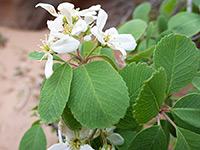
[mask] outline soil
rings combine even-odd
[[[37,45],[40,44],[39,39],[44,39],[44,34],[48,34],[48,30],[36,31],[28,31],[12,29],[4,27],[0,27],[0,33],[9,40],[4,45],[0,47],[0,115],[0,150],[17,150],[21,139],[24,133],[29,129],[33,122],[40,118],[35,116],[30,117],[34,112],[29,110],[39,104],[39,97],[40,85],[42,81],[44,70],[45,60],[38,64],[38,61],[29,59],[28,57],[28,53],[39,49]],[[46,134],[47,138],[48,147],[53,144],[57,142],[56,134],[51,132],[51,128],[43,124],[42,126]],[[22,104],[26,102],[24,106]]]

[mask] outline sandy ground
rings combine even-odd
[[[0,150],[17,150],[21,139],[23,135],[30,127],[32,123],[38,119],[38,117],[30,117],[34,112],[29,110],[36,106],[39,102],[39,96],[40,84],[42,80],[42,76],[44,73],[44,68],[45,62],[38,63],[38,61],[31,60],[27,57],[28,53],[39,49],[37,45],[40,44],[39,39],[44,39],[44,34],[49,32],[48,30],[36,31],[25,31],[15,30],[3,27],[0,27],[0,32],[9,39],[5,47],[0,47]],[[56,134],[51,132],[51,128],[43,125],[47,138],[48,147],[57,141]],[[31,92],[27,102],[23,108],[19,109],[20,106],[30,93]]]

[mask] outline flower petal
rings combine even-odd
[[[97,19],[97,16],[85,16],[84,19],[87,24],[91,24],[93,21]]]
[[[80,148],[80,150],[94,150],[90,145],[86,144],[84,146],[83,144]]]
[[[49,30],[54,31],[52,32],[56,32],[63,31],[64,27],[63,29],[63,18],[64,16],[63,15],[59,15],[56,19],[52,21],[50,20],[47,21],[47,23]]]
[[[98,29],[97,26],[95,26],[90,30],[93,35],[97,38],[99,42],[105,45],[105,42],[103,38],[103,32]]]
[[[80,19],[76,22],[76,23],[72,30],[71,34],[74,35],[78,35],[82,32],[85,32],[87,30],[88,26],[88,25],[84,20]]]
[[[122,145],[124,143],[124,139],[123,138],[120,134],[116,133],[113,133],[107,137],[110,142],[114,145]]]
[[[56,52],[61,54],[64,53],[68,53],[76,50],[79,46],[80,42],[74,38],[72,37],[70,37],[66,35],[66,37],[64,38],[62,38],[51,45],[51,49]]]
[[[105,25],[108,18],[108,14],[102,9],[100,9],[97,19],[97,20],[96,24],[99,30],[102,31]]]
[[[53,73],[53,56],[51,54],[47,54],[48,58],[45,66],[45,73],[46,79],[49,79]]]
[[[126,50],[133,50],[135,49],[137,45],[135,40],[131,34],[119,34],[117,35],[116,35],[114,40],[113,40],[112,44],[118,47],[120,47]]]
[[[65,15],[66,18],[69,24],[72,25],[72,20],[74,5],[73,4],[66,2],[59,4],[58,8],[57,8],[61,13],[61,14]]]
[[[92,35],[86,35],[84,38],[85,41],[90,41],[92,39],[91,36]]]
[[[114,35],[118,35],[118,32],[116,28],[113,27],[105,31],[105,35],[109,35],[113,36]]]
[[[66,150],[68,145],[69,144],[63,143],[57,143],[59,144],[55,144],[53,145],[49,148],[46,150]]]
[[[58,15],[55,9],[52,5],[44,3],[39,3],[34,7],[41,7],[48,11],[50,14],[56,17],[58,16]]]

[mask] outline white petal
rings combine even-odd
[[[56,19],[52,21],[48,20],[47,23],[49,30],[50,30],[54,32],[56,32],[63,31],[64,27],[63,29],[63,18],[64,16],[63,15],[59,15]]]
[[[66,150],[67,148],[67,144],[65,143],[57,143],[59,144],[55,144],[53,145],[49,148],[46,150]]]
[[[86,35],[84,38],[85,41],[90,41],[92,39],[91,36],[92,35]]]
[[[101,6],[102,5],[96,4],[98,5],[91,6],[89,9],[89,10],[98,11],[100,10]]]
[[[118,34],[120,35],[116,35],[114,40],[113,40],[112,44],[118,47],[120,47],[126,50],[133,50],[135,49],[137,45],[135,40],[131,34]]]
[[[66,2],[62,3],[58,6],[58,10],[62,13],[61,14],[65,15],[66,18],[69,24],[72,25],[72,20],[74,5],[73,4]]]
[[[105,25],[108,18],[108,14],[102,9],[100,9],[97,19],[97,20],[96,24],[99,30],[102,31]]]
[[[65,37],[67,38],[63,38],[57,41],[51,45],[51,49],[56,52],[61,54],[62,53],[68,53],[76,50],[79,46],[80,42],[72,37]]]
[[[112,133],[116,128],[117,127],[113,126],[109,128],[106,128],[106,130],[108,133]]]
[[[43,3],[39,3],[34,7],[41,7],[48,11],[50,14],[56,17],[58,16],[58,15],[55,9],[52,5]]]
[[[95,26],[90,30],[93,35],[97,38],[99,42],[105,45],[105,42],[103,38],[103,32],[98,29],[97,26]]]
[[[87,24],[91,24],[93,21],[97,19],[97,17],[95,16],[85,16],[84,19]]]
[[[81,11],[79,11],[79,15],[82,16],[90,16],[98,14],[95,12],[98,11],[99,11],[101,7],[101,5],[94,5],[96,6],[92,6],[88,9],[85,9]]]
[[[113,35],[118,35],[118,32],[116,28],[113,27],[105,31],[105,35],[109,35],[108,34],[112,36]]]
[[[123,138],[120,134],[116,133],[113,133],[107,137],[110,142],[114,145],[122,145],[124,143],[124,139]]]
[[[80,19],[76,22],[76,23],[72,30],[71,34],[74,35],[78,35],[82,32],[85,32],[87,30],[88,26],[88,25],[84,20]]]
[[[83,144],[80,148],[80,150],[94,150],[90,145],[86,144],[84,146]]]
[[[53,56],[50,54],[47,55],[48,57],[45,67],[45,73],[46,79],[49,79],[53,73]]]

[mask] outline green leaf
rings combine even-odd
[[[130,146],[129,146],[128,150],[167,150],[167,142],[166,137],[164,131],[163,131],[161,126],[153,126],[149,128],[147,128],[138,133],[131,142]]]
[[[95,61],[88,64],[79,67],[74,69],[74,73],[72,83],[70,96],[68,104],[71,109],[72,113],[77,120],[84,126],[86,126],[92,129],[98,128],[103,129],[109,127],[118,122],[120,118],[122,118],[125,114],[126,110],[129,105],[129,99],[127,89],[125,83],[121,77],[109,64],[104,61]]]
[[[198,72],[196,76],[192,81],[192,83],[196,88],[200,90],[200,72]]]
[[[41,60],[44,55],[44,53],[43,52],[39,52],[33,51],[35,52],[31,52],[28,54],[28,58],[35,60]],[[66,62],[64,60],[59,57],[55,55],[53,55],[53,60],[59,61],[62,62]],[[43,58],[43,60],[47,60],[47,58]]]
[[[200,1],[198,0],[192,0],[194,4],[198,7],[200,6]]]
[[[136,7],[133,13],[133,19],[140,19],[146,21],[144,22],[148,22],[149,18],[148,16],[150,11],[151,11],[151,4],[149,2],[145,2]]]
[[[174,114],[182,120],[195,127],[200,128],[200,95],[198,94],[191,94],[183,97],[179,100],[176,103],[173,107],[172,109],[172,113]]]
[[[117,67],[115,63],[109,56],[105,55],[98,55],[92,58],[92,59],[96,58],[100,58],[106,61],[117,71],[119,70],[118,65]]]
[[[180,13],[179,13],[174,16],[169,20],[168,24],[169,30],[173,31],[174,33],[185,34],[187,36],[191,37],[198,33],[200,30],[200,15],[198,14],[190,13],[186,12],[182,12]]]
[[[168,15],[171,15],[178,2],[178,0],[169,0],[165,6],[164,5],[163,9]]]
[[[41,85],[40,92],[41,92],[47,80],[45,76],[44,77],[44,78]],[[53,71],[61,65],[63,64],[58,63],[54,63],[53,66]]]
[[[159,32],[159,33],[163,33],[162,32],[167,30],[168,29],[168,25],[166,24],[168,24],[168,20],[165,16],[161,15],[157,18],[157,24]]]
[[[71,112],[70,108],[68,106],[67,104],[63,112],[62,117],[63,120],[70,129],[74,131],[76,130],[80,130],[82,126],[81,125],[74,117],[74,116]]]
[[[113,62],[114,62],[116,67],[118,67],[118,65],[114,56],[114,53],[113,49],[109,48],[101,48],[100,53],[100,55],[105,55],[111,58]]]
[[[184,121],[173,113],[173,117],[177,125],[180,127],[194,132],[200,134],[200,128],[195,127],[188,123]]]
[[[170,35],[163,38],[157,45],[154,52],[154,59],[155,67],[157,68],[162,67],[165,69],[167,76],[167,95],[170,95],[185,87],[189,84],[190,84],[196,73],[199,65],[198,64],[199,62],[197,52],[198,54],[198,50],[197,50],[195,45],[190,39],[185,36],[181,35],[171,34]]]
[[[137,134],[131,130],[116,129],[115,132],[115,133],[119,133],[123,138],[124,140],[124,144],[120,146],[117,146],[118,150],[127,150],[129,145],[130,145],[130,143],[135,136]]]
[[[145,59],[150,60],[154,52],[155,46],[153,46],[149,48],[148,49],[137,54],[133,56],[128,56],[125,60],[125,62],[129,64],[129,63],[134,62],[138,63],[139,62],[140,62]]]
[[[149,43],[151,39],[152,31],[153,33],[154,23],[152,22],[150,22],[148,26],[148,27],[146,35],[146,48],[150,47],[149,46]]]
[[[127,110],[125,117],[122,120],[121,118],[119,122],[116,126],[119,128],[126,128],[124,129],[130,128],[134,128],[137,124],[137,123],[133,115],[133,108],[132,106],[137,98],[144,84],[144,81],[151,77],[151,76],[154,71],[154,69],[148,66],[144,63],[139,63],[136,65],[135,63],[131,63],[133,64],[128,65],[121,70],[119,72],[123,79],[125,81],[128,88],[129,95],[130,99],[130,106]]]
[[[147,24],[142,20],[138,19],[134,19],[134,20],[129,21],[124,24],[123,25],[119,27],[118,32],[121,34],[132,34],[132,35],[135,39],[136,40],[137,40],[142,36],[145,31],[147,27]]]
[[[67,62],[56,69],[51,77],[44,83],[41,93],[40,97],[39,110],[40,118],[47,124],[51,123],[57,120],[61,115],[64,109],[69,96],[70,88],[72,77],[72,69]]]
[[[146,48],[146,44],[147,42],[148,41],[144,40],[139,44],[137,48],[139,52],[142,52],[146,50],[151,47],[156,45],[156,41],[151,39],[150,39],[148,44],[148,48]]]
[[[45,135],[43,130],[41,126],[36,125],[32,127],[24,134],[20,143],[19,150],[46,150],[47,143]]]
[[[163,102],[165,98],[166,82],[166,76],[165,72],[163,68],[161,68],[158,71],[154,72],[154,73],[151,78],[144,82],[145,86],[144,84],[143,88],[140,93],[138,99],[137,97],[136,103],[134,106],[134,115],[136,119],[138,122],[143,124],[149,121],[153,118],[157,116],[162,106]]]
[[[195,133],[188,130],[183,129],[179,127],[177,127],[177,142],[175,148],[175,150],[199,150],[200,148],[200,144],[199,146],[200,140],[200,135]]]

